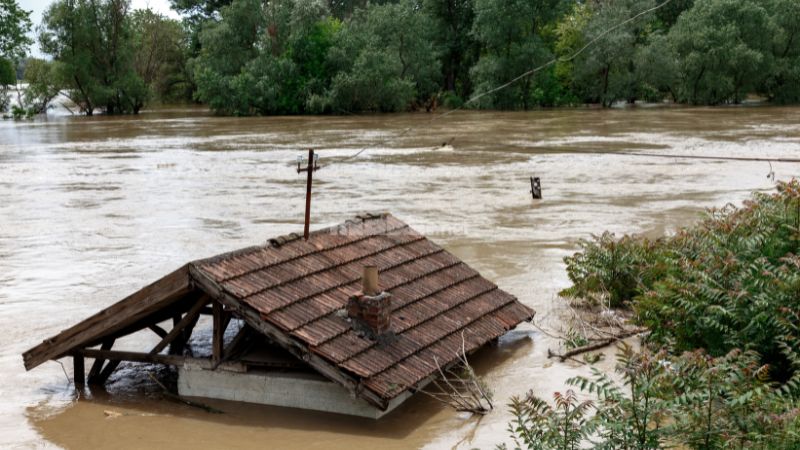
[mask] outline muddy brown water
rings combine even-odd
[[[378,422],[320,413],[213,401],[225,414],[216,415],[165,400],[146,375],[154,367],[122,366],[105,391],[76,395],[59,364],[51,361],[26,374],[21,352],[188,261],[253,244],[302,228],[304,178],[294,171],[295,157],[308,147],[320,149],[322,169],[316,174],[313,202],[313,228],[338,223],[362,211],[390,211],[428,235],[537,311],[537,323],[555,329],[563,304],[555,294],[568,283],[561,259],[576,249],[576,241],[603,230],[659,234],[693,222],[703,207],[741,201],[752,191],[773,188],[768,163],[704,161],[614,155],[623,151],[743,156],[800,157],[800,109],[749,107],[716,109],[561,110],[520,113],[458,113],[432,123],[428,114],[334,117],[218,118],[192,108],[166,109],[129,117],[59,118],[0,123],[0,329],[4,335],[0,359],[0,447],[133,448],[490,448],[506,439],[508,397],[531,389],[543,396],[565,388],[564,380],[588,369],[546,360],[547,349],[557,344],[531,325],[524,325],[475,357],[475,364],[493,388],[498,409],[479,420],[443,408],[421,395]],[[528,176],[542,177],[544,200],[531,200]],[[800,164],[772,164],[779,180],[798,174]],[[124,342],[131,349],[147,348],[157,337],[145,335]],[[364,146],[371,148],[357,158],[345,159]],[[413,133],[397,137],[408,126],[415,126]],[[452,148],[436,148],[453,137]],[[611,152],[607,155],[581,153],[588,150]]]

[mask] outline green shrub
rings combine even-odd
[[[650,339],[656,343],[673,345],[676,351],[704,348],[713,356],[721,356],[736,348],[759,352],[763,362],[772,366],[771,374],[777,380],[785,381],[793,375],[791,356],[797,349],[800,303],[800,182],[779,183],[777,193],[771,195],[758,193],[741,207],[730,206],[709,211],[705,220],[672,236],[653,241],[628,235],[618,240],[608,233],[581,243],[581,252],[565,259],[572,286],[561,293],[565,296],[583,298],[593,302],[606,302],[612,307],[630,305],[636,313],[636,320],[651,330]]]
[[[565,258],[568,276],[573,285],[561,291],[560,296],[585,300],[615,308],[621,307],[651,286],[654,280],[665,275],[668,267],[663,260],[668,249],[664,240],[651,241],[633,236],[624,236],[619,239],[607,232],[588,240],[581,240],[578,244],[581,250],[572,256]]]
[[[796,394],[777,388],[767,380],[769,368],[760,363],[758,353],[735,350],[717,359],[702,351],[687,352],[679,356],[671,356],[666,350],[652,351],[646,347],[638,352],[624,345],[620,348],[616,370],[621,383],[594,368],[592,377],[575,377],[566,382],[578,388],[583,395],[579,396],[570,390],[565,394],[556,394],[554,407],[530,393],[522,398],[514,398],[509,406],[513,417],[508,430],[516,448],[543,450],[571,450],[579,448],[618,450],[644,450],[665,448],[710,449],[800,449],[800,436],[798,432],[798,409],[795,405]],[[586,394],[592,395],[597,399],[578,401]]]

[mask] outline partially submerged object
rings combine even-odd
[[[25,367],[29,370],[49,360],[73,356],[76,386],[85,383],[84,358],[95,359],[89,374],[89,383],[104,383],[121,361],[158,363],[177,366],[179,394],[303,408],[377,418],[391,410],[440,374],[440,369],[458,363],[461,352],[470,353],[535,315],[533,311],[446,251],[390,214],[369,214],[333,227],[312,232],[307,241],[295,234],[270,240],[266,245],[251,247],[190,263],[93,316],[23,353]],[[211,354],[205,358],[191,356],[189,341],[201,315],[212,316]],[[151,330],[162,339],[148,352],[112,350],[115,340],[142,330]],[[171,321],[171,332],[162,328]]]

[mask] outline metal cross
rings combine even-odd
[[[304,235],[304,239],[308,240],[309,235],[310,219],[311,197],[311,193],[313,173],[321,167],[318,164],[318,155],[315,154],[313,149],[308,149],[308,159],[306,167],[301,167],[302,157],[298,155],[297,162],[297,173],[307,172],[307,182],[306,201],[305,214]]]

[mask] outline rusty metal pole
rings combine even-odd
[[[309,236],[310,220],[311,196],[313,173],[315,168],[314,163],[314,149],[308,149],[307,177],[307,184],[306,201],[305,214],[304,235],[304,239],[308,240]]]

